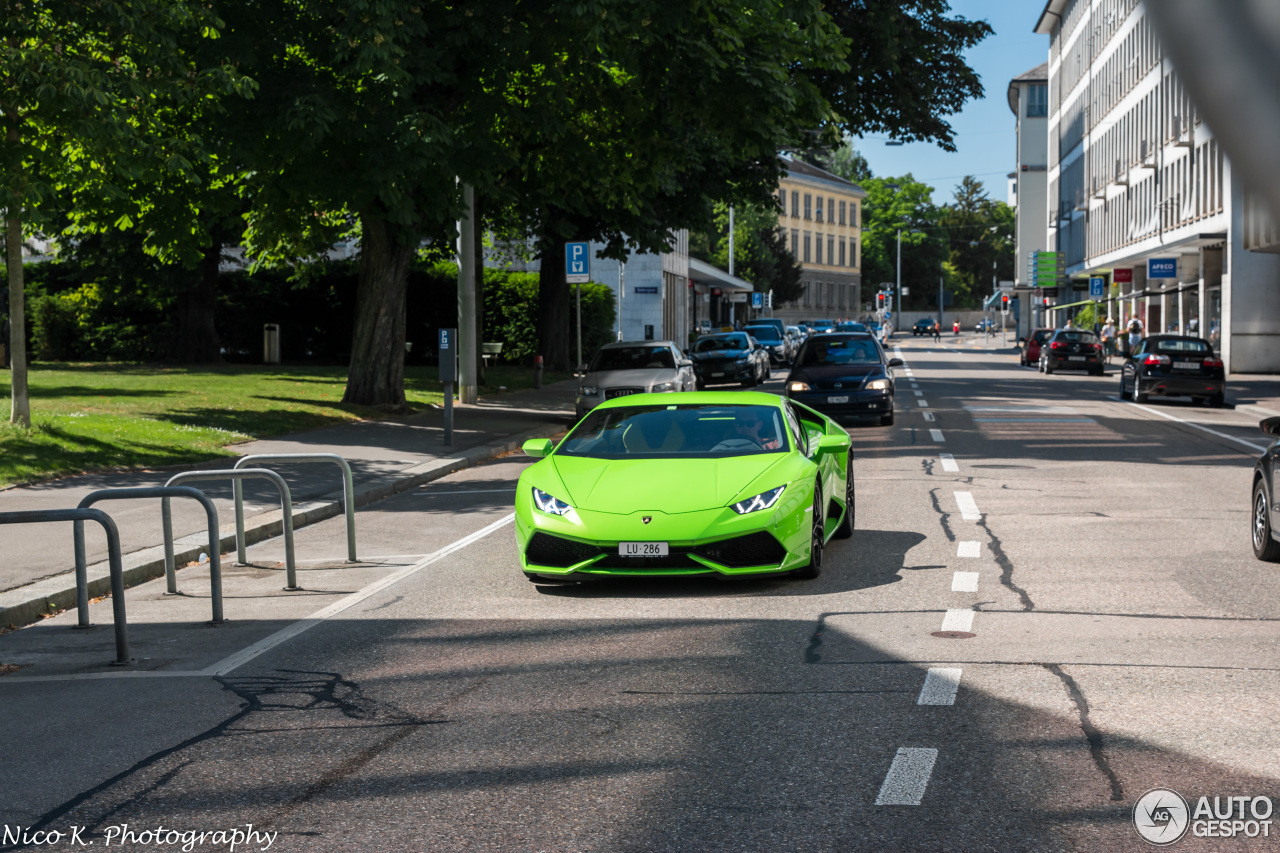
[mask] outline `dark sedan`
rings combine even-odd
[[[787,396],[834,419],[851,418],[878,418],[882,426],[894,423],[893,397],[894,383],[892,368],[903,363],[900,358],[887,359],[884,351],[872,335],[863,333],[813,335],[800,350],[785,384]]]
[[[921,318],[916,321],[912,328],[913,336],[929,335],[933,335],[937,321],[930,318]]]
[[[1273,503],[1276,483],[1275,476],[1280,463],[1280,441],[1275,440],[1280,434],[1280,417],[1270,417],[1260,422],[1261,431],[1274,441],[1255,465],[1251,495],[1251,527],[1253,552],[1258,559],[1273,562],[1280,562],[1280,535],[1277,531],[1277,524],[1280,520],[1280,508]]]
[[[1059,329],[1041,347],[1039,363],[1040,372],[1050,374],[1058,370],[1083,370],[1093,375],[1103,375],[1105,371],[1104,360],[1100,339],[1092,331]]]
[[[1223,405],[1225,397],[1225,382],[1224,363],[1214,353],[1212,346],[1202,338],[1174,335],[1154,335],[1141,341],[1122,365],[1120,381],[1120,396],[1139,403],[1145,402],[1149,396],[1181,396],[1201,400],[1214,407]]]
[[[690,354],[699,388],[717,384],[739,384],[746,388],[768,380],[770,370],[768,354],[753,337],[744,332],[733,332],[701,336],[695,343]]]

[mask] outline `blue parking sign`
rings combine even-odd
[[[759,292],[753,292],[751,296],[751,304],[752,308],[763,308],[763,294]]]
[[[1090,298],[1097,299],[1102,299],[1105,295],[1105,291],[1106,281],[1104,277],[1096,276],[1089,279],[1089,286]]]
[[[565,259],[566,279],[567,283],[585,283],[590,281],[590,261],[589,244],[585,242],[570,242],[565,245]]]

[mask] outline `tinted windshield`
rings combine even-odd
[[[600,407],[589,414],[556,449],[557,455],[612,459],[645,458],[716,458],[782,452],[788,448],[781,413],[777,407],[765,405],[662,405],[654,406]]]
[[[748,347],[746,335],[736,334],[727,336],[705,337],[697,339],[694,348],[694,352],[709,352],[725,350],[742,350]]]
[[[808,341],[800,360],[800,366],[812,366],[846,364],[876,364],[881,362],[880,353],[873,340],[865,337],[849,338],[830,337],[819,340]]]
[[[1061,341],[1081,343],[1098,343],[1098,338],[1094,333],[1086,331],[1059,331],[1054,340]]]
[[[1041,329],[1034,332],[1033,339],[1037,344],[1041,344],[1052,335],[1052,330]]]
[[[589,367],[590,372],[653,368],[674,368],[675,364],[671,349],[665,346],[637,346],[603,349],[599,351]]]
[[[782,339],[776,327],[748,326],[743,330],[762,342],[776,342]]]
[[[1210,353],[1211,349],[1206,341],[1195,339],[1157,339],[1154,343],[1155,350],[1159,352],[1176,353],[1183,353],[1205,355]]]

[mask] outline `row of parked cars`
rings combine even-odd
[[[748,326],[741,330],[701,335],[687,351],[672,341],[621,342],[604,345],[583,369],[575,408],[579,419],[604,401],[637,394],[692,392],[715,386],[753,387],[768,380],[774,362],[791,366],[784,386],[786,395],[830,416],[861,419],[873,418],[885,425],[893,424],[894,368],[903,362],[889,358],[878,340],[867,327],[809,334],[792,350],[785,326],[778,321]]]
[[[1174,334],[1157,334],[1145,338],[1123,355],[1119,375],[1119,396],[1142,404],[1152,397],[1188,397],[1214,407],[1223,406],[1225,399],[1225,374],[1223,361],[1215,353],[1211,344],[1203,338]],[[1110,359],[1099,336],[1091,330],[1040,328],[1020,340],[1020,360],[1023,367],[1035,364],[1042,373],[1049,374],[1062,370],[1083,370],[1092,375],[1103,376]]]

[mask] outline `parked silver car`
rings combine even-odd
[[[638,393],[696,391],[696,380],[692,362],[673,341],[630,341],[606,344],[595,355],[581,376],[576,404],[576,416],[580,419],[593,408],[606,400]]]

